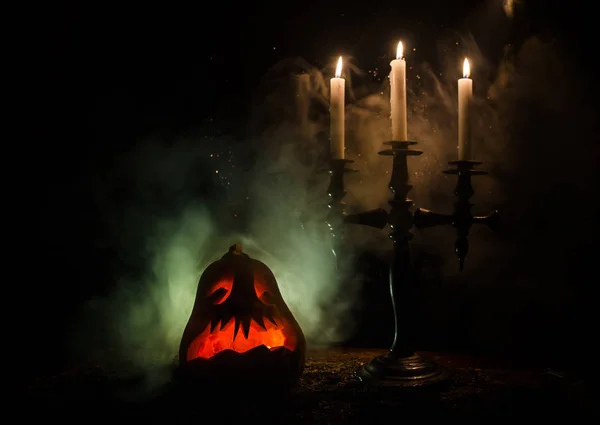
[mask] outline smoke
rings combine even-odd
[[[352,250],[347,248],[348,257],[336,260],[327,221],[327,146],[320,137],[325,117],[312,115],[311,103],[325,100],[323,78],[320,72],[309,68],[310,75],[292,73],[284,66],[275,68],[267,75],[256,96],[263,105],[250,120],[253,135],[240,142],[225,136],[207,136],[210,140],[194,137],[171,141],[153,140],[144,142],[116,161],[110,174],[97,187],[97,203],[104,216],[108,237],[114,244],[120,276],[109,295],[96,298],[86,305],[79,347],[89,353],[90,346],[111,347],[117,356],[145,373],[151,388],[165,380],[168,367],[172,365],[195,298],[197,282],[205,266],[221,257],[232,243],[241,242],[245,253],[266,263],[274,272],[283,297],[301,326],[310,345],[328,345],[343,341],[354,329],[349,313],[356,303],[357,278],[349,275]],[[253,151],[259,151],[254,161],[247,161]],[[282,111],[281,105],[291,105]]]
[[[327,109],[329,69],[318,70],[302,59],[289,59],[270,69],[257,91],[247,140],[237,141],[225,136],[212,136],[209,144],[194,136],[182,140],[145,142],[118,162],[109,180],[99,185],[98,202],[106,218],[107,230],[118,254],[121,274],[111,295],[91,301],[86,310],[85,334],[93,335],[144,370],[172,363],[194,300],[197,281],[205,266],[220,257],[232,243],[241,241],[246,253],[264,262],[273,270],[284,298],[312,344],[332,344],[344,341],[355,329],[351,312],[361,301],[357,298],[358,280],[349,263],[359,249],[387,251],[386,231],[353,229],[346,242],[349,253],[337,270],[325,221],[326,207]],[[457,80],[464,55],[470,58],[475,88],[474,155],[492,174],[474,180],[476,214],[499,206],[506,224],[501,235],[494,235],[485,228],[473,228],[466,272],[459,279],[452,244],[452,229],[430,229],[416,233],[415,245],[443,259],[441,274],[449,281],[467,283],[462,287],[439,292],[436,306],[438,322],[467,314],[438,299],[455,290],[473,301],[466,320],[479,320],[471,331],[485,344],[495,345],[487,333],[498,323],[508,323],[536,298],[548,311],[573,293],[565,282],[567,247],[553,245],[552,240],[569,240],[572,229],[563,223],[573,207],[560,198],[567,192],[579,198],[588,197],[597,147],[577,163],[566,154],[574,134],[593,134],[591,109],[588,114],[583,101],[584,89],[567,68],[576,61],[560,43],[532,37],[519,44],[507,45],[500,58],[486,59],[473,35],[458,39],[452,34],[438,40],[439,67],[406,55],[412,66],[408,74],[409,104],[409,136],[425,154],[410,160],[412,196],[418,206],[450,212],[455,178],[440,173],[457,154]],[[348,59],[347,156],[361,172],[347,177],[348,212],[386,206],[391,159],[376,154],[389,138],[389,84],[362,70]],[[235,155],[245,159],[256,150],[255,161],[230,174],[214,165],[215,156]],[[593,226],[593,212],[583,211],[578,216],[580,226]],[[514,12],[513,2],[502,2],[508,17]]]

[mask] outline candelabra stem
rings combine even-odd
[[[389,203],[391,207],[388,219],[391,231],[389,236],[393,244],[389,279],[391,296],[395,320],[395,327],[394,340],[390,351],[393,355],[401,357],[413,354],[412,339],[409,333],[411,329],[408,325],[411,315],[414,286],[414,279],[409,241],[414,237],[410,231],[412,224],[412,216],[410,210],[412,203],[407,197],[412,187],[408,182],[407,156],[405,152],[398,152],[393,156],[392,175],[389,184],[389,188],[393,195]]]
[[[345,209],[345,203],[342,201],[346,194],[344,183],[344,174],[350,172],[357,171],[346,167],[355,161],[344,159],[331,159],[329,168],[330,182],[328,189],[328,195],[330,199],[328,204],[329,210],[327,217],[327,223],[333,240],[332,245],[333,254],[335,255],[338,266],[340,257],[339,252],[341,248],[343,236],[343,221],[346,216]]]
[[[464,266],[464,262],[469,250],[468,236],[473,222],[473,217],[471,211],[473,205],[470,200],[474,193],[471,181],[471,174],[473,170],[470,169],[471,165],[464,165],[462,161],[457,167],[458,176],[457,183],[454,193],[457,198],[454,207],[454,226],[456,230],[455,251],[459,260],[459,270],[463,272]]]
[[[409,243],[413,236],[410,230],[413,224],[413,219],[410,209],[412,201],[406,197],[412,188],[409,182],[407,157],[423,153],[409,148],[417,142],[401,142],[394,141],[385,143],[391,147],[378,153],[393,156],[392,172],[389,188],[393,195],[389,203],[391,208],[387,218],[391,231],[389,236],[393,244],[389,280],[395,323],[394,339],[389,353],[375,358],[357,370],[356,374],[361,380],[377,384],[404,387],[414,387],[439,382],[445,377],[444,371],[435,364],[420,357],[414,350],[415,335],[414,330],[415,280]]]

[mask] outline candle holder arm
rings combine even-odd
[[[494,209],[492,212],[485,216],[473,216],[473,223],[479,223],[487,225],[489,229],[496,232],[499,228],[501,223],[499,211]]]
[[[471,212],[472,204],[469,199],[475,194],[471,182],[471,176],[476,175],[487,175],[486,171],[474,169],[474,167],[481,164],[481,162],[460,160],[448,163],[455,167],[444,171],[445,174],[452,174],[457,175],[457,184],[454,191],[456,198],[453,213],[449,215],[443,214],[420,208],[415,211],[414,218],[414,223],[417,228],[424,228],[450,224],[456,229],[456,237],[454,246],[459,262],[459,268],[461,272],[464,268],[464,262],[469,250],[469,243],[468,238],[470,230],[473,224],[480,223],[486,224],[493,230],[497,229],[499,225],[499,215],[496,210],[486,216],[473,216]]]
[[[372,210],[368,211],[354,214],[347,215],[343,221],[347,224],[355,224],[364,225],[372,227],[379,229],[383,229],[387,224],[389,219],[389,215],[387,211],[382,208]]]
[[[415,211],[413,220],[415,225],[418,229],[433,227],[441,225],[445,225],[452,224],[454,218],[452,214],[447,214],[435,212],[427,209],[421,208],[417,208]]]
[[[459,267],[462,272],[464,266],[464,262],[469,249],[468,234],[474,218],[470,216],[470,212],[456,206],[454,213],[450,214],[439,213],[422,208],[417,208],[414,214],[414,223],[416,228],[421,229],[445,225],[452,225],[456,230],[456,237],[454,246],[459,262]]]

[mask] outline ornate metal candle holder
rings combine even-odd
[[[341,159],[331,159],[329,168],[330,182],[328,189],[328,195],[330,199],[328,204],[329,210],[327,218],[327,224],[331,233],[333,240],[332,250],[336,258],[336,260],[340,258],[340,250],[343,246],[342,241],[344,233],[343,223],[346,217],[345,209],[345,203],[342,201],[346,194],[344,183],[344,174],[351,172],[355,172],[358,170],[348,168],[347,165],[353,163],[353,160]]]
[[[461,160],[449,162],[454,168],[443,171],[446,174],[453,174],[458,176],[457,183],[454,193],[457,198],[455,204],[453,214],[446,214],[434,212],[423,208],[417,208],[414,215],[414,223],[417,228],[424,228],[450,224],[456,229],[455,251],[459,261],[459,269],[462,271],[464,267],[464,263],[469,247],[468,237],[471,226],[476,223],[482,223],[487,225],[492,229],[496,229],[499,222],[499,216],[496,210],[486,216],[473,216],[471,212],[471,206],[470,199],[474,194],[471,182],[471,176],[480,175],[487,175],[486,171],[474,169],[475,166],[483,164],[482,162]]]
[[[412,201],[406,197],[412,188],[409,181],[407,157],[422,155],[421,151],[410,149],[418,143],[409,141],[390,141],[384,143],[388,148],[379,152],[380,155],[393,156],[392,173],[389,184],[389,188],[393,195],[389,202],[390,210],[378,209],[345,216],[342,199],[345,195],[343,178],[348,160],[333,160],[330,165],[331,183],[329,189],[331,214],[336,216],[345,223],[365,225],[382,229],[389,223],[391,230],[389,237],[393,244],[389,277],[390,289],[395,320],[395,331],[392,347],[387,354],[375,358],[357,370],[356,374],[361,380],[385,385],[405,387],[421,386],[442,381],[446,376],[446,372],[435,363],[427,360],[416,354],[414,344],[415,336],[414,317],[414,294],[416,283],[409,243],[413,236],[410,230],[414,224],[421,228],[444,224],[452,224],[457,230],[456,249],[460,260],[461,268],[468,249],[467,236],[472,223],[482,222],[492,225],[497,221],[497,212],[485,217],[473,217],[470,212],[471,205],[468,201],[474,193],[470,181],[470,176],[486,173],[472,168],[479,163],[471,161],[458,161],[450,163],[457,168],[445,172],[458,175],[458,184],[455,192],[458,198],[453,215],[446,215],[422,209],[418,209],[414,216],[411,212]],[[329,223],[336,222],[330,218]],[[332,228],[334,236],[337,232]]]

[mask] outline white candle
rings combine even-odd
[[[397,141],[408,141],[407,130],[407,115],[406,92],[406,62],[403,58],[403,49],[402,42],[398,43],[396,59],[391,61],[390,84],[391,121],[392,123],[392,140]]]
[[[344,159],[344,154],[345,120],[344,116],[345,98],[345,80],[341,78],[342,70],[342,57],[340,56],[336,68],[335,77],[330,80],[330,147],[332,159]]]
[[[470,78],[470,66],[468,60],[465,58],[463,66],[463,78],[458,80],[458,159],[462,161],[470,159],[471,151],[471,109],[473,93],[473,88],[472,81]]]

